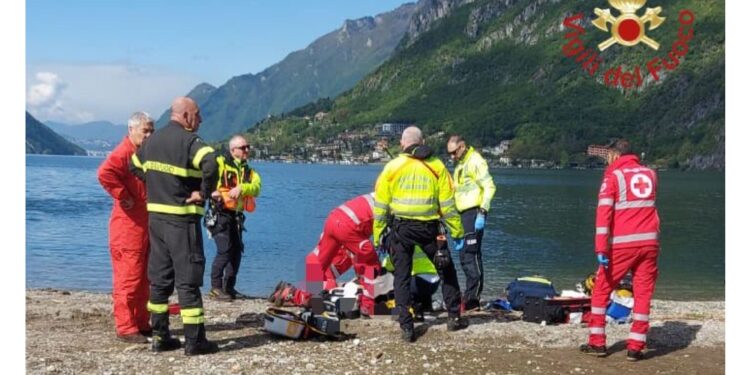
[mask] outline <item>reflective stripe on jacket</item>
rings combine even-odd
[[[155,131],[131,157],[130,170],[145,181],[147,193],[147,208],[148,212],[183,216],[192,215],[204,215],[203,204],[186,204],[185,200],[190,196],[192,191],[200,191],[205,199],[209,198],[216,185],[218,173],[216,159],[213,148],[204,144],[202,140],[194,133],[187,131],[178,123],[171,121],[165,126]]]
[[[221,187],[233,188],[237,186],[238,181],[241,187],[240,201],[246,196],[257,197],[260,195],[262,184],[261,176],[244,161],[238,160],[228,154],[218,156],[216,159],[218,165],[219,177],[217,183],[217,189]],[[240,203],[235,209],[237,211],[242,211],[243,207]],[[236,179],[239,175],[239,181]]]
[[[605,252],[613,248],[623,248],[659,245],[660,222],[656,206],[657,174],[651,169],[640,165],[638,157],[634,155],[625,155],[620,157],[610,166],[606,169],[598,198],[595,235],[595,252]]]
[[[491,202],[496,190],[494,182],[488,170],[487,164],[485,160],[473,147],[469,147],[465,154],[457,163],[453,176],[456,187],[455,200],[457,209],[461,212],[474,207],[480,207],[486,211],[490,210]]]
[[[422,221],[431,221],[443,218],[453,238],[460,238],[464,236],[462,224],[454,202],[454,190],[450,175],[440,159],[433,157],[421,160],[402,152],[398,157],[386,164],[376,183],[373,233],[376,243],[387,224],[387,214],[400,218]]]
[[[354,198],[337,207],[335,210],[338,210],[344,213],[354,224],[358,228],[358,232],[365,237],[369,237],[372,233],[373,225],[373,218],[374,196],[371,192]]]
[[[432,275],[438,275],[437,270],[434,265],[423,251],[419,245],[415,246],[413,259],[412,272],[412,276],[415,276],[419,274]],[[382,265],[388,272],[394,272],[395,268],[390,258],[390,256],[386,256],[383,260]]]

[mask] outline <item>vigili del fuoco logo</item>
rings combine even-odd
[[[596,17],[591,24],[606,34],[602,34],[602,41],[594,48],[587,47],[580,37],[586,33],[584,22],[585,16],[581,13],[565,18],[563,25],[567,31],[565,35],[566,42],[562,48],[564,56],[573,60],[592,78],[600,74],[606,86],[627,90],[642,87],[646,73],[650,75],[655,83],[661,79],[660,72],[676,70],[689,51],[690,42],[694,37],[693,25],[695,20],[694,13],[688,9],[683,9],[672,15],[665,13],[661,7],[646,7],[645,11],[640,10],[646,5],[647,0],[607,0],[613,9],[594,8],[593,12]],[[622,65],[606,69],[604,59],[599,53],[610,48],[634,48],[632,47],[644,46],[655,51],[655,56],[629,69]],[[647,32],[657,29],[665,22],[680,22],[676,37],[668,52],[659,53],[661,46],[660,41],[651,38]]]

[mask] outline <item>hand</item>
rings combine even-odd
[[[609,264],[609,260],[605,254],[601,253],[597,253],[597,262],[598,262],[600,266],[602,266],[606,269],[607,269]]]
[[[193,203],[198,204],[202,204],[203,200],[203,199],[202,195],[200,191],[192,191],[190,196],[185,200],[185,203],[191,204]]]
[[[238,199],[241,193],[241,187],[239,186],[237,186],[233,188],[228,192],[230,198],[235,199],[235,200]]]
[[[453,239],[454,245],[454,249],[457,251],[462,251],[464,247],[465,242],[464,238]]]
[[[221,195],[219,191],[217,190],[218,191],[213,191],[211,194],[211,198],[215,200],[215,201],[219,201],[221,199]]]
[[[479,212],[477,215],[475,222],[475,231],[481,231],[484,229],[485,225],[485,214]]]
[[[134,202],[132,198],[125,198],[125,199],[118,200],[120,205],[123,209],[127,210],[131,209],[134,205]]]

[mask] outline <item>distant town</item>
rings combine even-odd
[[[346,131],[334,137],[321,141],[309,136],[300,145],[281,153],[274,153],[268,146],[256,143],[253,157],[257,160],[291,163],[308,163],[358,165],[388,162],[398,151],[399,139],[404,129],[412,124],[403,123],[381,123],[359,131]],[[508,139],[491,146],[478,148],[492,168],[578,168],[583,169],[604,167],[605,147],[600,145],[590,145],[582,163],[571,162],[563,167],[552,161],[537,159],[514,159],[508,152],[513,141]],[[440,148],[437,153],[442,153],[443,142],[446,137],[445,132],[438,132],[427,137],[427,143]],[[305,116],[305,121],[318,122],[327,115],[323,111],[312,117]]]

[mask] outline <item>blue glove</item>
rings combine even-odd
[[[475,231],[481,231],[484,229],[485,225],[485,215],[481,213],[478,213],[475,222]]]
[[[597,260],[600,266],[602,266],[606,269],[607,269],[609,264],[609,260],[606,255],[602,253],[598,253],[597,256]]]
[[[465,242],[464,238],[460,238],[458,239],[454,239],[454,249],[457,251],[462,251],[464,247]]]

